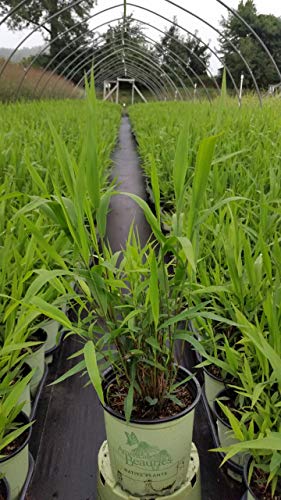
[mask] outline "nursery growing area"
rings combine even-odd
[[[119,105],[96,102],[92,82],[86,101],[5,105],[5,118],[1,122],[1,246],[2,372],[2,454],[16,439],[24,447],[30,435],[31,424],[20,416],[22,410],[36,422],[37,394],[47,378],[47,365],[52,366],[55,348],[73,337],[77,338],[70,368],[65,359],[63,375],[53,378],[54,390],[66,382],[71,389],[71,377],[83,374],[84,383],[92,382],[106,411],[107,438],[113,442],[124,432],[127,437],[127,464],[131,449],[140,452],[142,443],[159,453],[169,433],[169,424],[157,446],[136,435],[127,423],[142,420],[152,423],[181,414],[186,403],[192,408],[182,420],[182,429],[171,432],[175,452],[186,457],[186,465],[197,457],[196,447],[187,454],[186,430],[191,444],[195,405],[203,397],[206,419],[215,435],[212,448],[220,448],[220,452],[208,451],[217,467],[224,457],[230,484],[236,478],[239,493],[244,462],[249,464],[253,483],[267,485],[268,498],[279,498],[280,384],[280,186],[278,180],[278,163],[280,116],[277,104],[266,103],[261,111],[251,98],[240,110],[232,100],[225,98],[213,103],[155,103],[130,107],[129,114],[139,153],[147,190],[147,202],[133,194],[122,193],[138,204],[151,228],[152,236],[142,249],[137,234],[131,229],[120,261],[120,252],[112,253],[107,243],[106,222],[111,197],[116,196],[116,184],[109,175],[112,169],[110,156],[116,143],[121,114]],[[140,487],[133,493],[142,497],[156,486],[130,480],[125,478],[124,491]],[[28,471],[28,454],[13,489],[12,498],[18,498]],[[170,451],[163,452],[159,464],[170,463]],[[14,484],[14,472],[3,468],[7,478]],[[190,370],[204,386],[202,397],[199,383],[191,377]],[[175,371],[175,360],[184,366],[183,372]],[[175,493],[185,481],[179,478],[174,487]],[[40,435],[40,424],[36,423],[35,437]],[[110,366],[119,371],[116,380]],[[98,376],[106,370],[105,382]],[[199,499],[198,487],[191,493]]]
[[[260,14],[254,0],[240,1],[236,10],[221,0],[210,1],[222,20],[216,23],[182,0],[159,0],[163,9],[141,2],[94,2],[9,2],[0,0],[0,26],[10,35],[23,29],[23,39],[1,59],[0,84],[0,500],[262,500],[281,500],[281,190],[280,175],[281,83],[279,38],[281,19],[266,10]],[[45,42],[21,62],[14,59],[35,34]],[[196,23],[211,31],[208,44],[202,39]]]

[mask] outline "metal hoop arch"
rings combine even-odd
[[[63,12],[72,7],[80,3],[83,0],[76,0],[74,3],[60,10],[55,14],[46,19],[43,23],[41,23],[28,34],[17,46],[11,54],[0,70],[0,77],[11,58],[22,44],[45,24],[59,15]],[[82,24],[91,18],[116,8],[123,7],[123,3],[110,7],[99,12],[93,15],[81,22],[75,24],[72,28],[65,31],[55,38],[52,42],[47,45],[44,49],[45,50],[53,43],[64,34],[68,32],[75,27]],[[204,45],[220,62],[223,66],[223,62],[222,60],[213,49],[210,48],[207,44],[194,34],[182,26],[175,22],[175,25]],[[157,17],[161,18],[167,22],[172,24],[169,19],[154,11],[150,9],[129,2],[127,5],[138,8],[144,11],[149,12]],[[225,65],[226,70],[231,80],[237,94],[238,96],[238,89],[233,78],[231,73],[227,66]]]
[[[181,6],[180,6],[171,0],[163,0],[170,4],[177,7],[178,8],[184,12],[189,14],[202,22],[212,29],[216,31],[222,38],[230,43],[230,44],[232,48],[239,56],[242,60],[246,67],[252,79],[261,105],[262,105],[262,100],[260,92],[259,87],[252,71],[247,61],[244,57],[240,50],[235,46],[229,38],[222,35],[221,31],[216,28],[211,24],[196,14],[193,13],[185,8]]]
[[[162,100],[165,98],[165,94],[163,94],[161,89],[153,84],[151,86],[151,81],[148,85],[147,81],[142,79],[141,72],[140,74],[135,73],[141,68],[135,66],[134,64],[128,63],[128,67],[127,67],[129,75],[133,78],[137,74],[137,80],[145,87],[155,96],[157,100]],[[114,66],[111,71],[110,67],[106,69],[103,67],[102,73],[99,80],[95,78],[95,82],[98,89],[104,80],[112,78],[116,75],[116,71],[121,70],[121,66]],[[146,79],[148,75],[145,75]]]
[[[70,62],[64,69],[60,76],[62,76],[73,63],[81,58],[85,52],[89,52],[87,47],[84,52],[77,54],[79,55],[72,60]],[[80,70],[80,66],[79,64],[74,68],[72,68],[70,72],[64,77],[67,80],[71,80],[76,74],[76,68],[78,72],[79,68]],[[85,59],[83,59],[83,63],[81,63],[86,65],[88,61],[92,56],[88,55],[90,56]],[[107,51],[111,50],[111,46],[115,42],[113,41],[108,44]],[[183,88],[187,91],[187,89],[184,83],[181,79],[180,82]],[[47,81],[41,91],[39,98],[42,94],[48,82],[49,81]],[[96,66],[96,61],[100,64],[99,58],[95,58],[97,59],[94,59],[94,66]],[[59,63],[61,64],[59,65],[64,64],[65,60],[69,58],[70,56],[69,54],[69,56]],[[140,47],[136,44],[132,43],[130,40],[130,44],[139,48]],[[144,38],[153,41],[151,38],[144,35]],[[163,68],[159,66],[159,68],[163,74]],[[57,87],[56,86],[59,82],[56,82],[53,88]],[[175,61],[180,68],[181,68],[180,64]],[[111,51],[110,55],[114,55],[114,51],[113,54]],[[147,55],[146,51],[144,54]],[[34,92],[36,90],[36,86],[35,88]],[[178,74],[177,77],[179,79]],[[98,44],[97,49],[99,46]],[[169,67],[168,64],[167,67]]]
[[[66,62],[76,52],[82,47],[80,45],[72,54],[68,54],[52,71],[42,90],[42,94],[52,76],[57,72],[58,68]],[[208,100],[211,100],[207,87],[198,74],[194,71],[192,67],[188,67],[191,72],[202,86],[207,96]],[[172,51],[170,49],[169,52],[179,60],[182,64],[187,77],[193,86],[192,80],[186,69],[186,62],[179,56]],[[148,23],[142,21],[136,18],[132,18],[132,21],[137,22],[142,25],[148,26],[164,34],[165,32],[156,27],[155,27]],[[53,63],[57,56],[61,54],[64,50],[70,46],[72,42],[69,42],[64,48],[59,51],[57,55],[53,57],[51,61],[46,65],[45,70],[47,72],[48,67]],[[193,54],[198,61],[204,68],[207,74],[209,72],[207,67],[197,54]],[[219,93],[220,92],[220,88],[212,73],[209,77],[214,83]],[[91,33],[108,23],[108,22],[102,24],[87,31]],[[44,72],[40,77],[35,86],[34,91],[35,92],[41,81],[45,73]],[[64,74],[74,61],[72,60],[70,64],[60,73],[60,76],[63,76]],[[143,34],[144,38],[149,38],[155,44],[159,44],[159,42],[155,41],[147,36],[148,35]],[[179,42],[189,53],[193,52],[181,42]],[[120,21],[122,17],[109,21],[109,24],[113,22]],[[175,38],[169,35],[171,40],[172,39],[178,42]],[[87,45],[85,43],[83,46]],[[34,63],[32,61],[31,65]]]
[[[109,63],[101,68],[99,72],[95,75],[95,80],[96,84],[98,84],[100,80],[103,73],[116,67],[118,67],[118,71],[119,69],[123,69],[123,65],[116,61],[109,61]],[[160,91],[161,91],[163,97],[166,95],[162,92],[168,92],[168,89],[164,86],[163,81],[159,79],[156,75],[153,75],[152,80],[151,80],[155,86]],[[137,65],[134,61],[128,60],[126,64],[130,66],[135,68],[135,70],[140,70],[146,77],[146,78],[151,75],[145,66]],[[116,78],[116,74],[111,76]]]
[[[149,59],[144,52],[143,52],[127,47],[127,51],[128,49],[129,51],[139,55],[144,56],[144,58],[147,62],[147,66],[151,68],[151,71],[155,70],[155,66],[151,63]],[[176,90],[179,94],[180,99],[183,100],[181,92],[179,90],[172,79],[170,78],[168,74],[164,72],[167,82],[170,86],[170,87],[174,89],[174,93]],[[101,64],[111,56],[111,54],[109,54],[109,55],[103,58],[99,63],[100,64]],[[75,86],[74,88],[78,88],[81,84],[84,79],[82,78]],[[82,66],[77,69],[76,68],[76,72],[83,68],[83,65],[87,62],[86,60],[82,62]],[[116,51],[116,55],[118,53],[122,53],[123,48],[122,47]],[[163,74],[163,71],[160,67],[160,70]]]
[[[198,19],[205,24],[218,33],[226,40],[228,40],[233,48],[242,60],[250,74],[261,102],[261,95],[254,75],[247,61],[239,50],[234,46],[230,40],[222,35],[221,31],[216,28],[210,23],[208,23],[205,19],[201,18],[194,13],[186,9],[177,3],[171,0],[163,0],[166,2]],[[72,3],[62,8],[57,12],[46,19],[41,23],[38,24],[28,35],[24,37],[13,51],[0,69],[0,77],[8,64],[8,63],[21,45],[33,34],[42,29],[44,29],[44,25],[64,12],[80,4],[84,0],[77,0]],[[281,73],[277,65],[275,60],[266,45],[256,32],[239,13],[227,5],[221,0],[214,0],[225,8],[228,12],[233,14],[253,35],[263,48],[277,72],[281,81]],[[7,21],[9,17],[20,9],[24,5],[29,1],[27,0],[22,0],[6,14],[0,22],[0,25]],[[144,7],[130,3],[126,4],[140,9],[144,9]],[[146,10],[159,17],[164,17],[159,14],[146,8]],[[215,52],[208,46],[208,50],[212,51],[214,55],[218,58]],[[187,32],[189,32],[182,27],[178,23],[177,26]],[[110,10],[119,6],[115,6],[104,10]],[[234,85],[236,92],[237,94],[237,86]],[[84,19],[80,24],[87,21]],[[169,23],[172,21],[166,19]],[[201,39],[200,43],[204,43]]]
[[[77,66],[68,73],[65,78],[67,80],[71,80],[75,76],[77,72],[85,66],[91,58],[90,54],[89,56],[84,59],[82,63],[82,66],[78,64],[78,70]],[[173,72],[175,76],[178,80],[182,88],[186,92],[187,98],[191,97],[190,91],[188,89],[185,84],[182,80],[173,69],[168,65],[166,65],[169,70]],[[118,54],[127,47],[127,48],[131,46],[139,48],[139,46],[131,41],[129,44],[124,45],[116,51],[109,53],[108,57],[113,56]],[[94,58],[94,68],[98,67],[106,58],[101,59],[96,61]],[[111,47],[115,41],[112,41],[107,48],[106,53],[111,51]],[[163,66],[158,65],[160,72],[168,75],[163,68]],[[148,57],[148,55],[145,51],[141,51],[143,55]],[[180,67],[179,63],[175,60],[176,64]],[[76,57],[80,60],[80,55]],[[145,38],[150,40],[149,36]],[[71,62],[73,63],[75,59]],[[95,73],[96,75],[96,70]]]
[[[48,48],[63,35],[70,32],[73,29],[79,25],[81,25],[86,22],[90,19],[113,9],[124,6],[121,4],[115,5],[117,6],[110,7],[90,16],[82,22],[77,23],[72,27],[66,30],[53,39],[53,41],[49,43],[34,57],[29,65],[26,70],[26,74],[29,72],[32,66],[39,56],[43,54],[46,50]],[[199,43],[203,43],[205,47],[209,50],[222,62],[218,57],[216,53],[209,48],[207,44],[206,44],[199,38],[194,34],[182,27],[181,25],[177,24],[178,27],[183,30],[191,36],[195,38]],[[171,21],[163,16],[154,11],[149,10],[152,14],[162,18],[167,22],[171,23]],[[231,74],[228,69],[228,73],[237,92],[238,90],[233,79]],[[143,10],[148,10],[142,6],[138,6],[134,4],[127,4],[130,5],[135,6]],[[17,90],[18,93],[24,80],[22,77],[19,88]],[[2,67],[0,73],[0,78],[2,73]],[[137,22],[142,22],[141,20],[137,20]],[[157,28],[159,32],[162,31]],[[19,43],[18,47],[21,45]],[[44,71],[46,71],[46,67]],[[44,21],[47,22],[48,20]],[[108,22],[103,24],[109,23]]]

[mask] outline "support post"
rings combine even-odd
[[[108,94],[107,93],[104,100],[108,100],[109,97],[113,95],[112,94],[116,91],[114,90],[117,90],[117,83],[110,91]]]
[[[147,100],[146,99],[138,88],[135,84],[135,82],[133,85],[134,89],[140,96],[143,101],[147,103]]]
[[[103,100],[107,99],[106,98],[107,87],[107,83],[108,82],[104,81],[103,86]]]
[[[244,73],[241,73],[240,81],[239,98],[239,107],[241,107],[242,103],[242,99],[243,87],[244,77]]]
[[[196,100],[197,94],[197,83],[194,83],[194,100]]]
[[[117,79],[117,83],[116,94],[116,104],[119,104],[119,88],[120,90],[119,86],[120,85],[119,83],[119,79]]]
[[[131,103],[133,106],[134,102],[134,96],[135,98],[134,94],[135,90],[134,85],[135,85],[133,81],[132,86],[132,94]]]

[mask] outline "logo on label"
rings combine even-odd
[[[169,453],[165,449],[161,449],[156,446],[152,446],[148,443],[144,441],[139,441],[135,433],[131,432],[130,434],[126,432],[127,441],[126,444],[126,448],[121,446],[119,448],[119,452],[124,458],[127,466],[133,466],[143,470],[158,471],[172,464],[172,459]]]

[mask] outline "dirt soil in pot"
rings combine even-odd
[[[173,394],[181,404],[180,405],[168,399],[167,398],[160,409],[157,405],[152,406],[145,400],[135,393],[134,399],[134,408],[132,414],[132,418],[135,420],[159,420],[175,416],[193,404],[194,398],[189,389],[185,385],[177,388]],[[107,398],[108,406],[121,415],[124,416],[124,404],[128,391],[127,387],[119,385],[116,383],[112,383],[108,389]]]
[[[251,482],[250,486],[252,491],[258,500],[281,500],[281,482],[278,483],[274,496],[271,495],[270,485],[267,489],[266,487],[268,476],[265,472],[259,469],[255,468],[252,475]]]
[[[19,449],[26,439],[28,434],[28,430],[27,430],[16,439],[13,441],[8,445],[1,451],[1,455],[5,455],[7,456],[11,455],[18,449]]]
[[[223,379],[222,374],[222,372],[220,368],[213,364],[211,364],[206,367],[205,368],[207,372],[216,377],[222,380]]]

